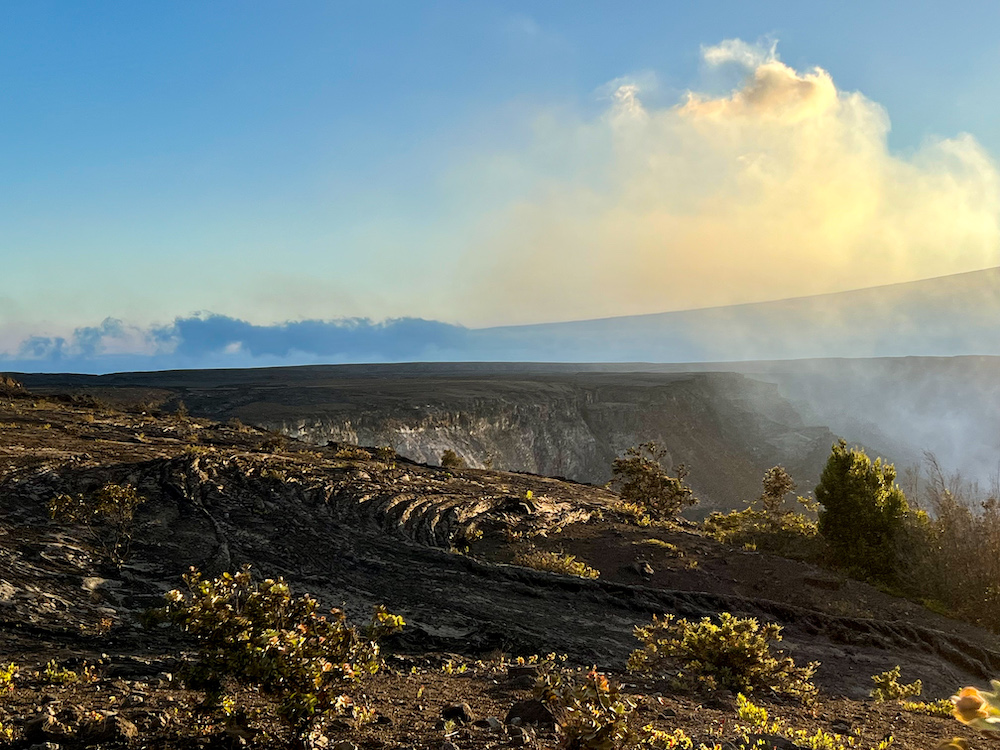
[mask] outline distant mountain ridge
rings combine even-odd
[[[844,292],[783,300],[662,313],[546,324],[486,328],[470,332],[483,348],[484,359],[530,360],[545,352],[549,361],[605,362],[626,361],[690,362],[849,357],[950,356],[972,354],[1000,354],[1000,267],[979,271]]]

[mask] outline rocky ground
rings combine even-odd
[[[421,466],[384,450],[302,445],[243,425],[113,409],[86,399],[40,397],[0,383],[0,668],[14,662],[20,670],[0,699],[0,722],[15,747],[292,747],[297,742],[275,717],[273,701],[246,686],[229,686],[238,699],[228,716],[202,706],[203,694],[185,688],[183,675],[193,644],[171,628],[142,628],[139,615],[157,605],[191,565],[213,575],[249,563],[260,576],[284,576],[295,588],[362,621],[378,602],[403,615],[408,626],[387,644],[387,670],[348,688],[360,714],[323,723],[306,743],[310,747],[417,748],[555,747],[557,736],[550,727],[513,721],[512,706],[530,698],[533,676],[517,657],[561,653],[570,667],[596,666],[622,681],[644,718],[663,730],[682,729],[698,741],[732,743],[739,735],[734,696],[686,694],[623,671],[628,654],[637,644],[631,629],[662,612],[697,618],[727,611],[782,624],[787,649],[799,663],[819,660],[820,700],[810,708],[763,694],[756,699],[790,727],[834,733],[845,746],[874,747],[891,734],[897,747],[928,748],[952,734],[971,737],[976,748],[996,742],[974,736],[952,720],[905,711],[898,703],[875,703],[867,698],[872,675],[900,664],[904,680],[922,679],[927,699],[946,697],[964,684],[982,684],[1000,673],[1000,641],[993,635],[809,565],[719,545],[690,524],[642,528],[625,523],[612,509],[617,497],[601,488],[530,475]],[[137,511],[132,555],[120,569],[99,558],[85,527],[49,520],[46,504],[55,496],[90,493],[108,483],[133,484],[147,500]],[[513,566],[517,554],[531,550],[566,551],[601,571],[593,580]]]

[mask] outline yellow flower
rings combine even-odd
[[[951,700],[954,705],[953,715],[960,721],[967,724],[972,723],[990,716],[990,712],[987,706],[987,701],[980,691],[972,687],[967,687],[962,689],[958,696],[952,696]]]

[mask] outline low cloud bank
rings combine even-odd
[[[0,357],[0,368],[8,371],[105,373],[115,371],[231,367],[250,367],[326,363],[419,361],[447,361],[460,357],[467,348],[468,330],[460,326],[414,318],[402,318],[376,322],[359,318],[330,321],[313,320],[295,321],[271,325],[257,325],[229,316],[208,314],[176,319],[171,324],[143,329],[114,319],[107,319],[98,326],[78,328],[66,337],[32,336],[23,340],[16,350]]]
[[[16,349],[0,357],[0,370],[38,372],[71,371],[89,373],[136,370],[423,361],[661,362],[667,363],[845,357],[1000,355],[1000,268],[905,284],[781,301],[669,313],[550,324],[473,329],[432,320],[405,318],[375,322],[365,319],[309,320],[260,326],[228,316],[208,314],[177,319],[170,324],[145,329],[108,319],[98,326],[81,328],[66,337],[34,336],[24,339]]]

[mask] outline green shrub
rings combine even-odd
[[[841,440],[834,446],[815,491],[816,499],[822,506],[819,515],[818,531],[827,542],[834,563],[849,569],[861,577],[891,583],[898,579],[897,543],[903,534],[909,508],[903,492],[895,483],[896,473],[892,464],[884,464],[880,458],[873,462],[860,448],[848,449],[846,441]]]
[[[692,490],[684,482],[688,472],[682,464],[673,469],[676,476],[670,477],[660,463],[667,453],[651,441],[628,449],[624,456],[613,460],[611,487],[617,491],[623,504],[634,504],[656,519],[668,519],[676,517],[683,509],[697,503]]]
[[[106,560],[120,567],[129,557],[133,538],[135,509],[147,500],[131,485],[107,484],[94,493],[87,495],[60,495],[50,500],[48,506],[50,517],[65,522],[82,524],[86,529],[96,551]]]
[[[13,684],[19,673],[19,667],[15,662],[11,662],[4,665],[0,663],[0,694],[13,690]]]
[[[646,507],[635,503],[629,503],[618,501],[609,504],[607,507],[608,511],[617,516],[623,522],[645,528],[652,525],[652,520],[648,514]]]
[[[456,453],[454,450],[446,449],[441,455],[440,460],[440,464],[443,468],[450,469],[465,469],[467,466],[465,459]]]
[[[818,663],[811,663],[805,667],[797,667],[791,657],[774,655],[771,650],[771,642],[781,642],[781,627],[771,623],[761,626],[755,618],[740,619],[729,613],[719,613],[717,624],[707,617],[695,622],[669,615],[654,619],[650,625],[637,627],[634,632],[644,647],[633,652],[628,660],[628,668],[633,671],[664,672],[670,669],[679,669],[681,682],[692,688],[704,687],[711,690],[722,688],[748,695],[754,691],[767,689],[808,701],[815,697],[816,687],[810,682]]]
[[[595,579],[600,576],[600,571],[576,559],[574,555],[536,550],[519,553],[513,561],[515,565],[545,571],[577,576],[582,578]]]
[[[871,679],[875,683],[875,687],[870,694],[873,699],[878,702],[900,700],[912,697],[919,697],[922,691],[922,683],[919,679],[911,683],[903,684],[898,682],[901,672],[901,666],[897,665],[891,669],[876,675],[872,675]]]
[[[393,465],[395,462],[397,455],[392,446],[384,445],[378,446],[374,449],[374,455],[376,459],[386,464]]]
[[[314,714],[334,707],[344,684],[377,671],[380,665],[378,638],[402,629],[403,619],[378,607],[370,625],[361,632],[347,624],[344,614],[335,609],[329,618],[318,613],[318,602],[309,596],[294,597],[282,578],[254,582],[248,565],[236,574],[225,573],[214,580],[205,580],[194,568],[184,578],[188,591],[175,590],[166,594],[167,604],[161,614],[197,638],[199,645],[199,662],[192,671],[193,683],[219,696],[222,680],[229,678],[261,686],[265,691],[282,699],[279,712],[301,730]]]
[[[364,460],[370,460],[371,456],[367,451],[355,445],[347,445],[339,446],[335,453],[335,458],[355,461]]]
[[[668,750],[672,748],[691,750],[693,742],[681,729],[671,733],[655,730],[650,724],[642,724],[635,711],[636,703],[622,694],[617,684],[611,682],[594,668],[580,681],[568,672],[542,669],[534,691],[535,698],[550,706],[561,719],[558,723],[559,747],[565,750],[629,750],[648,747],[652,750]]]

